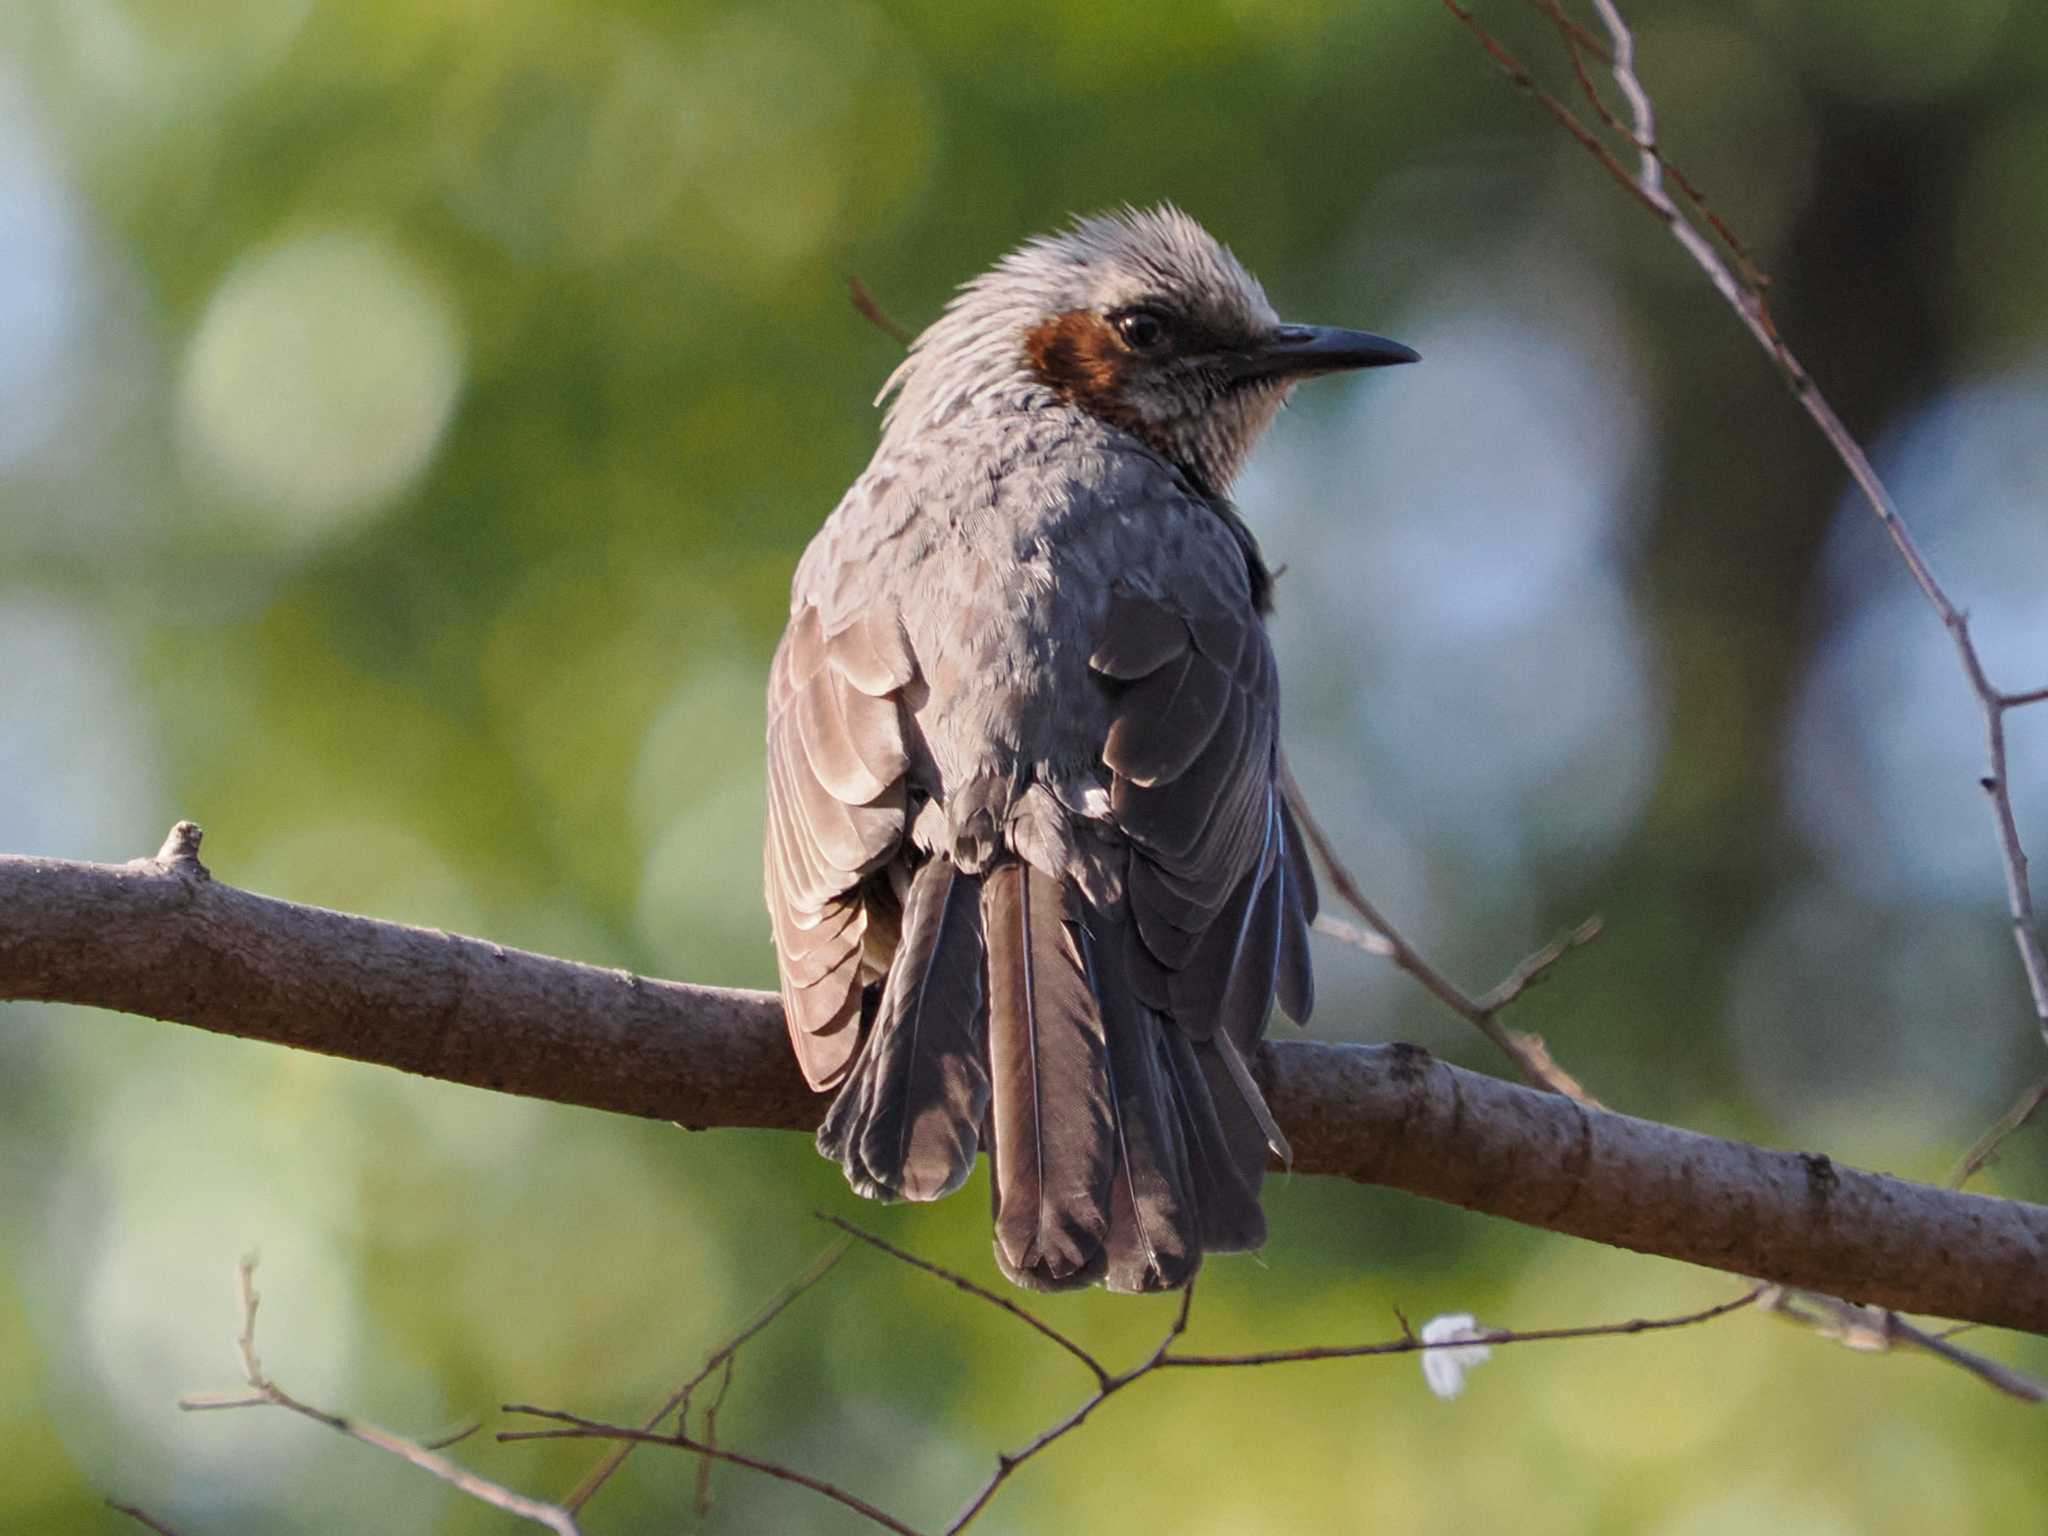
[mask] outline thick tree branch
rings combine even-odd
[[[0,997],[107,1007],[512,1093],[704,1126],[812,1129],[823,1107],[794,1070],[774,995],[644,979],[469,939],[263,898],[214,881],[197,860],[198,830],[181,823],[156,858],[119,866],[0,856]],[[1891,1308],[2048,1333],[2048,1208],[1935,1188],[1639,1120],[1454,1068],[1411,1046],[1360,1047],[1289,1040],[1268,1045],[1259,1064],[1277,1117],[1294,1146],[1294,1170],[1389,1186],[1547,1229]]]

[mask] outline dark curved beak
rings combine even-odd
[[[1271,332],[1262,344],[1242,356],[1232,372],[1238,379],[1299,378],[1349,370],[1420,362],[1420,354],[1403,344],[1370,333],[1332,327],[1284,325]]]

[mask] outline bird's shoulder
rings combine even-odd
[[[886,439],[864,472],[849,487],[806,550],[792,587],[792,612],[816,605],[830,627],[836,615],[867,606],[892,584],[914,592],[933,563],[989,561],[1041,567],[1062,585],[1128,579],[1161,598],[1180,590],[1207,607],[1248,605],[1263,612],[1270,582],[1256,542],[1232,508],[1143,444],[1080,413],[1038,409],[949,421],[907,438]]]

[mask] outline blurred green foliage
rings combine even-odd
[[[1282,645],[1298,759],[1376,891],[1456,973],[1482,985],[1545,935],[1599,908],[1609,935],[1516,1012],[1611,1104],[1934,1179],[2038,1066],[1982,811],[1957,834],[1970,889],[1859,884],[1811,833],[1791,784],[1879,851],[1903,832],[1795,721],[1830,634],[1861,590],[1830,578],[1829,540],[1882,553],[1879,530],[1836,513],[1840,476],[1751,345],[1675,248],[1425,0],[978,7],[919,0],[571,4],[288,0],[14,0],[0,27],[0,846],[117,860],[149,852],[174,814],[199,819],[222,877],[280,895],[702,981],[765,986],[773,967],[758,899],[760,686],[798,551],[867,455],[894,346],[846,304],[855,273],[912,324],[1018,238],[1100,205],[1173,197],[1234,245],[1287,313],[1403,334],[1469,394],[1410,395],[1430,425],[1370,449],[1407,378],[1303,397],[1243,498],[1302,597]],[[182,1531],[501,1530],[506,1520],[374,1453],[275,1414],[178,1416],[176,1392],[233,1385],[231,1264],[260,1246],[264,1359],[293,1392],[422,1435],[513,1398],[633,1418],[824,1244],[823,1207],[987,1277],[981,1193],[922,1210],[862,1209],[799,1137],[672,1131],[71,1009],[0,1008],[0,1531],[132,1530],[99,1501],[130,1498]],[[1318,1366],[1152,1383],[1014,1481],[985,1529],[1882,1533],[2026,1529],[2048,1497],[2038,1418],[1931,1363],[1866,1359],[1747,1315],[1704,1332],[1501,1351],[1454,1404],[1428,1397],[1411,1360]],[[1774,273],[1777,315],[1858,432],[1888,434],[1961,384],[2038,370],[2048,334],[2048,11],[2006,0],[1646,2],[1631,8],[1668,146]],[[920,1276],[861,1253],[744,1354],[720,1430],[930,1522],[1085,1389],[1071,1361]],[[1271,1247],[1204,1274],[1196,1337],[1220,1349],[1376,1337],[1441,1310],[1529,1328],[1694,1308],[1733,1282],[1366,1190],[1285,1177],[1270,1188]],[[644,1450],[590,1512],[588,1529],[859,1530],[840,1510],[727,1469],[701,1519],[683,1460]],[[1447,526],[1427,487],[1491,439],[1536,446],[1462,533],[1387,590],[1437,603],[1398,653],[1328,629],[1404,540]],[[1518,531],[1557,547],[1520,495],[1589,484],[1576,555],[1528,644],[1429,649],[1513,605],[1480,596]],[[1412,1040],[1491,1068],[1479,1046],[1369,958],[1326,949],[1319,1033]],[[1547,758],[1479,723],[1487,686],[1561,716],[1621,650],[1632,670]],[[1045,1310],[1116,1360],[1150,1347],[1166,1306],[1082,1295]],[[476,1440],[458,1454],[522,1489],[565,1492],[590,1450]],[[1438,740],[1500,825],[1396,789]],[[1553,41],[1531,12],[1495,3],[1486,18],[1569,93]],[[2023,501],[1985,548],[2034,584],[2041,501]],[[1511,355],[1529,362],[1538,437],[1486,389]],[[2042,1198],[2039,1141],[2019,1142],[1984,1187]],[[1991,658],[2010,687],[2048,681],[2041,646]],[[1848,699],[1919,729],[1909,692]],[[1983,1346],[2043,1370],[2037,1339]],[[2039,852],[2048,798],[2020,801]]]

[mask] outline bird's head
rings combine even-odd
[[[895,393],[891,430],[914,429],[949,415],[970,399],[992,396],[1028,407],[1050,397],[1135,435],[1213,493],[1226,490],[1255,442],[1296,382],[1315,375],[1418,360],[1413,350],[1369,333],[1281,322],[1258,283],[1229,251],[1187,215],[1170,205],[1083,218],[1061,233],[1032,240],[964,287],[941,318],[921,336],[883,394]]]

